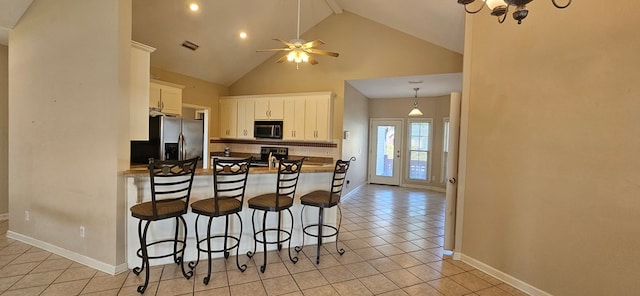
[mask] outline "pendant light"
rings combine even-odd
[[[417,98],[417,93],[419,89],[420,88],[414,88],[415,94],[415,98],[413,108],[408,115],[409,116],[421,116],[424,114],[418,109]]]

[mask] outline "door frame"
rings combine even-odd
[[[376,156],[373,152],[374,145],[377,143],[373,143],[374,139],[373,134],[373,130],[374,122],[391,122],[391,121],[399,123],[400,130],[395,132],[395,135],[400,135],[401,139],[394,138],[395,142],[398,147],[394,147],[394,150],[400,151],[399,156],[394,162],[394,165],[397,165],[398,169],[398,184],[389,184],[387,185],[401,186],[403,183],[404,156],[402,155],[405,153],[404,148],[404,136],[405,122],[404,118],[370,118],[369,129],[369,153],[368,166],[369,168],[367,172],[368,179],[368,183],[371,183],[371,176],[375,174],[375,156]]]

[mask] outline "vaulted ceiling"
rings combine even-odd
[[[195,0],[200,6],[199,12],[192,12],[187,7],[191,0],[133,0],[132,39],[157,49],[152,55],[152,66],[228,86],[266,60],[274,53],[267,52],[257,53],[257,49],[278,48],[283,46],[271,39],[278,38],[286,41],[297,38],[297,0],[235,0],[231,1]],[[339,14],[348,11],[429,42],[459,53],[463,51],[464,19],[464,9],[454,0],[300,0],[300,35],[333,14]],[[7,34],[33,0],[3,0],[0,4],[0,43],[6,44]],[[187,40],[197,44],[199,48],[195,52],[180,45]],[[238,37],[242,30],[249,35],[245,40]],[[318,48],[331,50],[331,44],[326,44]],[[401,86],[406,93],[406,80]],[[361,81],[361,85],[366,85],[366,81]],[[377,81],[374,85],[380,85],[381,81]],[[420,80],[425,77],[413,77]]]

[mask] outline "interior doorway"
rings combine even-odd
[[[400,180],[402,159],[403,129],[403,119],[371,119],[370,124],[370,141],[369,145],[370,149],[369,158],[369,183],[392,185],[400,186]]]

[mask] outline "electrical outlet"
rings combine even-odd
[[[30,219],[30,215],[29,211],[25,211],[24,216],[25,221],[29,221]]]
[[[83,238],[85,237],[85,228],[84,226],[80,226],[80,237]]]

